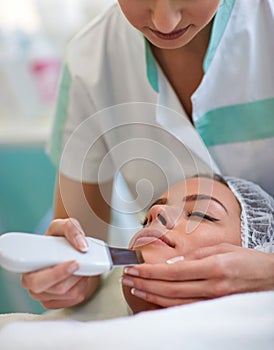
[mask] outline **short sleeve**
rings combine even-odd
[[[92,100],[92,90],[88,89],[83,79],[66,63],[64,66],[60,83],[58,99],[56,109],[52,131],[51,139],[48,146],[48,152],[50,157],[54,164],[58,167],[60,172],[73,180],[94,183],[99,182],[98,173],[101,162],[106,153],[106,148],[103,139],[103,134],[100,128],[100,121],[96,114],[96,109]],[[110,180],[107,178],[100,181],[105,181]]]

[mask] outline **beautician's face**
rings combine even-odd
[[[157,47],[165,49],[173,49],[181,47],[187,44],[202,30],[210,23],[216,13],[221,0],[118,0],[122,11],[132,25],[144,34],[144,35],[151,43]]]
[[[158,263],[165,263],[168,259],[179,256],[187,256],[189,252],[198,248],[203,247],[216,245],[224,242],[241,246],[240,216],[241,210],[239,205],[233,194],[228,187],[217,181],[206,178],[191,178],[177,184],[159,198],[148,211],[145,227],[134,236],[130,243],[130,249],[141,249],[145,262],[153,264]],[[126,287],[124,291],[127,301],[134,311],[140,311],[140,300],[130,294]],[[142,309],[153,309],[153,306],[142,302]]]

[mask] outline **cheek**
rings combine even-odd
[[[185,248],[186,252],[187,252],[198,249],[203,247],[212,246],[222,243],[223,241],[222,235],[216,233],[209,230],[203,230],[203,232],[194,232],[188,235],[185,240]]]
[[[179,244],[182,255],[189,253],[190,251],[198,249],[202,247],[212,246],[217,245],[221,243],[228,243],[236,245],[240,245],[240,238],[239,229],[238,225],[228,225],[227,227],[223,227],[216,225],[210,225],[198,223],[193,220],[192,223],[190,220],[185,229],[183,236],[178,239]]]
[[[220,1],[218,0],[201,0],[199,4],[197,3],[198,8],[192,10],[191,12],[191,16],[197,26],[204,26],[210,22],[213,18],[216,13],[217,10],[220,3]]]
[[[128,0],[119,0],[118,2],[123,13],[131,25],[135,27],[136,29],[140,30],[144,21],[145,15],[146,17],[146,12],[145,8],[141,7],[139,3],[137,2],[141,0],[134,0],[130,4]]]
[[[200,231],[189,235],[189,237],[193,235],[193,239],[191,243],[192,249],[195,248],[194,249],[202,247],[211,246],[217,245],[223,243],[229,243],[235,245],[241,245],[241,240],[239,232],[239,228],[234,225],[230,225],[232,226],[226,229],[221,227],[215,227],[211,229],[209,228],[205,228],[202,232]]]
[[[230,241],[229,243],[240,246],[242,245],[241,232],[241,225],[240,214],[239,214],[232,220],[231,221],[229,226],[229,230],[227,234],[228,237],[229,235]]]
[[[151,244],[152,245],[148,245],[140,247],[142,252],[143,257],[146,263],[153,264],[162,263],[166,263],[166,260],[170,259],[170,258],[175,256],[176,254],[174,250],[164,246],[159,246]]]

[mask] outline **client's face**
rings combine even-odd
[[[167,191],[149,208],[145,222],[144,228],[135,234],[130,243],[129,247],[132,249],[138,249],[142,251],[145,262],[150,264],[161,263],[165,263],[169,259],[181,255],[187,257],[189,252],[198,248],[203,247],[216,245],[224,242],[236,245],[241,245],[240,216],[241,210],[239,205],[233,194],[227,186],[215,180],[204,178],[191,178],[177,184]],[[129,288],[123,287],[124,294],[127,301],[133,312],[138,312],[158,308],[157,306],[144,302],[130,294]]]

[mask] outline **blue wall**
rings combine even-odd
[[[52,217],[52,208],[56,170],[46,155],[42,147],[2,147],[0,149],[0,234],[5,232],[12,231],[43,233]],[[39,313],[44,310],[40,304],[29,297],[27,292],[21,287],[20,280],[20,275],[13,274],[5,271],[0,268],[0,313],[13,312],[32,312]]]

